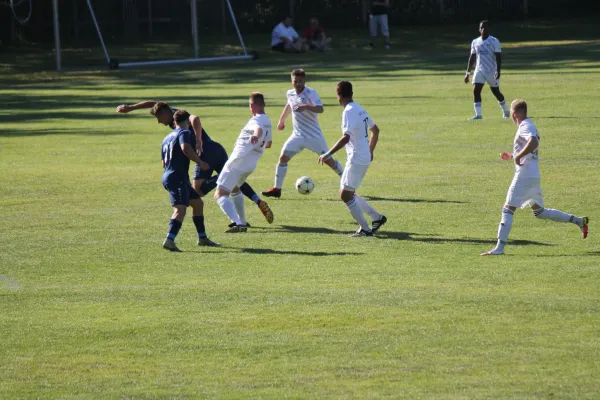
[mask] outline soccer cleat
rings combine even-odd
[[[503,119],[508,119],[510,116],[510,112],[508,111],[504,112],[503,113]]]
[[[484,253],[481,253],[480,256],[487,256],[504,255],[504,250],[503,250],[496,248]]]
[[[476,115],[468,119],[471,120],[480,120],[484,118],[480,115]]]
[[[274,215],[272,211],[266,202],[262,200],[260,200],[258,204],[258,206],[260,210],[263,214],[269,224],[272,224],[274,219]]]
[[[373,236],[373,231],[367,231],[361,228],[354,233],[349,236],[351,237],[368,237]]]
[[[225,233],[236,233],[247,232],[247,226],[245,225],[239,225],[235,224],[234,226],[226,230]]]
[[[263,196],[268,197],[280,198],[281,196],[281,189],[280,189],[273,187],[266,191],[261,192]]]
[[[233,222],[229,224],[228,227],[231,228],[235,226],[236,224]],[[246,223],[246,226],[247,228],[251,228],[251,224],[250,223]]]
[[[181,250],[176,246],[174,241],[172,239],[168,239],[167,237],[163,243],[163,248],[172,252],[181,252]]]
[[[212,241],[207,237],[203,238],[199,238],[198,241],[198,246],[209,247],[218,247],[222,246],[218,243]]]
[[[582,225],[580,228],[582,232],[582,238],[585,239],[588,237],[588,231],[589,217],[582,217],[583,220]]]
[[[386,217],[382,215],[380,219],[372,222],[372,228],[371,232],[374,233],[378,231],[381,227],[382,226],[387,222],[387,218]]]

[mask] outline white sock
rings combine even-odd
[[[555,209],[551,209],[541,208],[543,209],[534,210],[534,214],[537,218],[544,219],[549,219],[553,221],[560,222],[569,222],[574,223],[581,226],[583,219],[570,214],[565,213],[561,211]]]
[[[502,211],[501,221],[498,228],[498,234],[497,236],[498,240],[496,248],[502,250],[503,250],[507,242],[509,234],[511,230],[513,223],[514,212],[506,208],[505,207]]]
[[[368,224],[361,209],[359,205],[354,198],[347,202],[346,204],[351,213],[354,218],[358,223],[363,230],[368,231],[372,231]]]
[[[230,197],[227,195],[221,197],[217,199],[217,203],[221,209],[227,216],[231,221],[241,226],[241,222],[238,215],[234,204]]]
[[[282,188],[283,182],[287,173],[287,169],[288,165],[284,164],[278,163],[276,167],[275,182],[275,188],[280,189]]]
[[[342,176],[344,170],[339,161],[335,160],[335,164],[333,168],[332,168],[336,173],[338,176]]]
[[[359,205],[362,211],[362,212],[367,214],[371,217],[372,221],[375,221],[381,219],[382,215],[375,210],[367,201],[360,196],[356,194],[355,194],[354,198]]]
[[[474,103],[474,108],[476,116],[480,116],[482,115],[481,108],[481,102],[478,102]]]
[[[246,225],[246,221],[244,203],[244,197],[241,192],[236,192],[238,193],[232,193],[231,198],[234,204],[238,216],[241,223],[241,225]]]
[[[507,104],[506,106],[506,101],[504,100],[500,102],[498,102],[498,103],[502,109],[504,113],[508,113],[509,111]]]

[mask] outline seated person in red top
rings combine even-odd
[[[310,19],[310,25],[305,29],[304,33],[304,37],[311,49],[319,51],[330,51],[331,47],[330,46],[332,39],[326,36],[323,28],[319,25],[319,21],[315,18]]]

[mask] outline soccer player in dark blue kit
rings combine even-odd
[[[219,143],[211,139],[203,128],[199,117],[190,114],[189,123],[189,128],[196,138],[196,149],[202,162],[194,168],[193,185],[194,189],[203,197],[215,188],[218,177],[218,175],[212,176],[213,172],[220,173],[228,159],[227,153]],[[175,129],[173,115],[177,110],[170,107],[166,102],[144,101],[133,105],[121,105],[116,108],[117,113],[128,113],[135,110],[144,109],[151,109],[151,114],[156,118],[158,123],[172,128],[170,129]],[[244,183],[240,188],[240,191],[257,205],[265,217],[268,223],[272,223],[274,219],[272,211],[266,202],[261,199],[248,183]],[[204,164],[208,164],[208,168],[200,168]],[[236,224],[232,223],[230,227]]]
[[[215,247],[220,245],[209,240],[205,232],[203,209],[204,204],[200,196],[191,185],[189,178],[189,165],[191,160],[205,169],[209,166],[202,162],[195,151],[196,141],[194,134],[189,129],[189,113],[183,110],[179,110],[173,115],[175,128],[163,141],[161,147],[161,157],[164,170],[162,181],[164,188],[168,191],[174,212],[169,224],[169,230],[166,238],[163,243],[163,248],[176,252],[180,251],[175,243],[175,239],[181,227],[188,205],[193,208],[193,219],[198,235],[198,245]]]

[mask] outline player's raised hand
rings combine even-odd
[[[282,120],[281,120],[278,123],[277,128],[280,132],[281,131],[285,129],[285,122]]]
[[[116,112],[119,113],[128,113],[133,110],[132,106],[124,104],[123,105],[119,105],[116,109]]]
[[[513,158],[513,155],[511,153],[505,152],[503,152],[499,155],[501,156],[501,160],[505,160],[503,161],[509,160]]]

